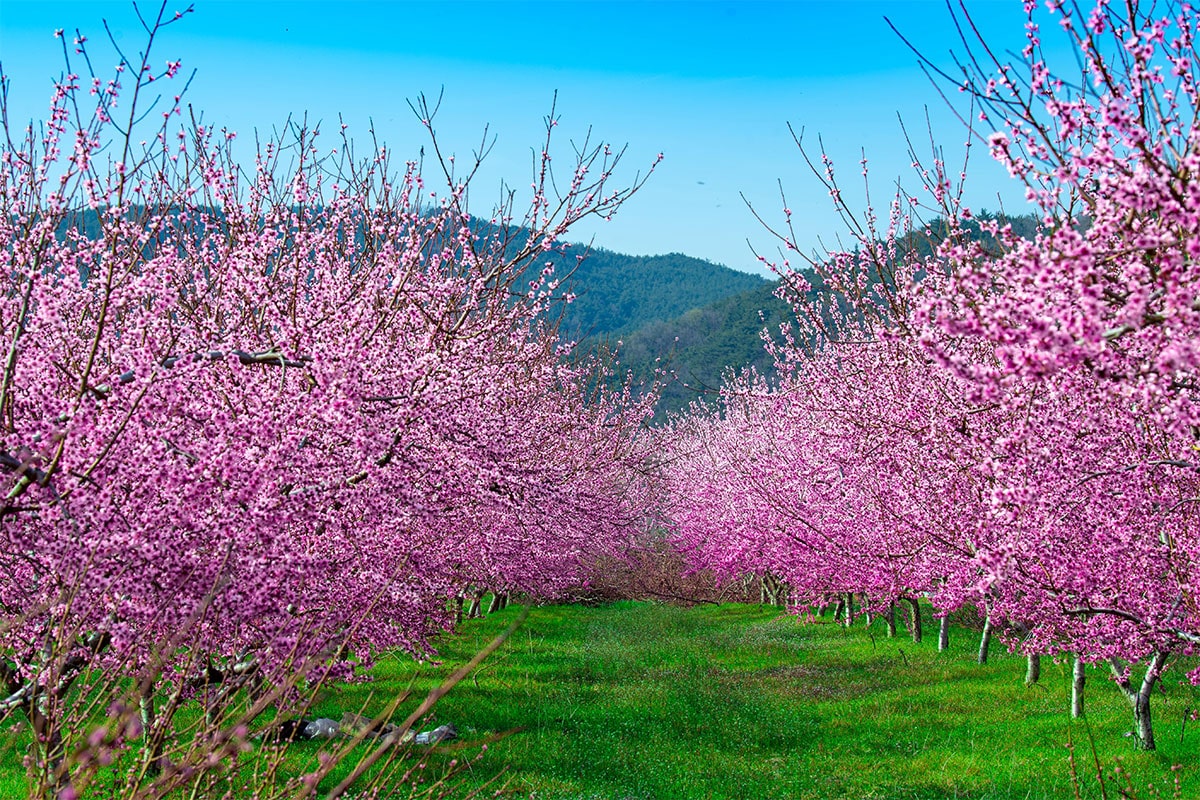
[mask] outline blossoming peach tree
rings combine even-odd
[[[319,126],[292,124],[245,159],[232,132],[188,118],[179,87],[180,61],[153,62],[152,45],[172,19],[164,7],[146,22],[147,45],[136,58],[123,53],[111,79],[95,76],[83,36],[63,45],[68,69],[57,84],[46,123],[21,129],[8,120],[0,162],[0,529],[0,713],[24,713],[36,734],[33,779],[48,794],[72,788],[70,738],[96,708],[71,705],[78,679],[130,693],[103,701],[141,704],[140,721],[99,737],[114,748],[139,733],[148,744],[142,781],[171,773],[164,755],[180,704],[195,697],[215,720],[239,688],[320,673],[347,676],[385,647],[425,651],[429,634],[450,624],[446,601],[471,581],[552,595],[580,579],[581,554],[619,547],[642,522],[639,426],[647,408],[626,395],[593,391],[596,370],[557,337],[550,310],[570,298],[543,260],[573,224],[590,215],[612,215],[645,178],[613,188],[620,150],[584,142],[565,185],[551,171],[552,112],[526,209],[508,192],[491,218],[471,217],[466,202],[469,177],[442,155],[434,131],[436,105],[421,99],[412,106],[431,137],[440,191],[428,184],[423,161],[398,162],[384,145],[360,157],[345,130],[327,146]]]
[[[1014,64],[1002,60],[982,41],[973,42],[958,75],[945,74],[968,100],[970,145],[983,143],[1023,186],[1040,223],[1035,235],[1022,239],[1001,219],[973,215],[939,150],[931,161],[913,154],[924,193],[897,192],[886,220],[848,208],[828,158],[809,163],[851,225],[856,249],[812,258],[802,271],[788,211],[778,233],[786,258],[775,263],[797,318],[776,359],[782,376],[779,387],[732,382],[726,386],[729,411],[722,420],[680,421],[674,509],[677,537],[702,562],[755,571],[764,557],[807,598],[829,591],[862,591],[884,603],[903,595],[926,594],[943,615],[970,602],[1028,652],[1073,654],[1084,662],[1106,662],[1131,703],[1140,744],[1153,749],[1149,694],[1170,661],[1200,642],[1195,569],[1200,424],[1196,403],[1200,324],[1197,96],[1196,11],[1190,4],[1119,7],[1101,0],[1087,14],[1071,3],[1028,4],[1027,46]],[[1076,75],[1048,62],[1042,37],[1065,36],[1079,57]],[[1145,665],[1140,681],[1133,680],[1131,661]]]

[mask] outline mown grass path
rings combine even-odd
[[[452,722],[463,736],[454,745],[412,751],[426,757],[414,797],[450,770],[462,782],[454,796],[462,797],[487,784],[480,796],[561,800],[583,798],[666,800],[684,798],[932,800],[938,798],[1075,798],[1066,742],[1076,740],[1080,798],[1119,798],[1131,782],[1139,798],[1200,798],[1200,723],[1182,724],[1188,710],[1200,707],[1200,691],[1185,683],[1187,664],[1173,665],[1152,703],[1159,751],[1147,754],[1133,750],[1132,714],[1104,671],[1089,672],[1086,723],[1069,719],[1069,665],[1044,660],[1040,685],[1024,687],[1024,660],[995,642],[988,665],[975,664],[978,634],[956,627],[949,652],[936,653],[936,629],[927,618],[925,642],[884,638],[882,624],[845,629],[826,620],[805,624],[770,607],[729,604],[688,609],[650,603],[621,603],[599,607],[538,606],[507,643],[442,701],[422,729]],[[339,718],[346,711],[375,714],[406,688],[413,692],[401,715],[521,613],[515,606],[439,639],[439,664],[418,664],[404,654],[381,659],[369,682],[321,689],[311,715]],[[29,743],[27,727],[14,718],[5,724],[0,757],[0,798],[23,796],[22,753]],[[298,742],[289,749],[280,778],[309,772],[327,743]],[[1097,781],[1089,732],[1106,778],[1105,792]],[[240,768],[254,771],[257,755],[244,756]],[[350,770],[348,765],[330,777],[328,790]],[[1171,780],[1173,764],[1182,783],[1177,795]],[[1116,765],[1132,777],[1113,778]]]
[[[685,609],[655,604],[621,603],[598,608],[538,607],[502,650],[440,703],[436,722],[453,722],[468,739],[511,731],[471,768],[472,786],[505,770],[505,796],[545,798],[1073,798],[1066,742],[1076,739],[1081,797],[1101,797],[1088,733],[1108,777],[1108,798],[1127,782],[1111,778],[1113,766],[1123,766],[1141,797],[1174,796],[1170,766],[1181,765],[1182,797],[1200,797],[1200,725],[1181,727],[1186,708],[1200,707],[1200,694],[1184,681],[1184,668],[1173,668],[1153,702],[1159,751],[1136,753],[1128,735],[1133,717],[1111,681],[1097,668],[1089,674],[1087,724],[1069,719],[1069,665],[1045,661],[1040,685],[1024,687],[1024,659],[995,644],[988,665],[975,664],[976,633],[955,629],[949,652],[936,653],[936,634],[918,645],[905,638],[885,639],[881,624],[847,630],[825,621],[806,625],[769,607],[734,605]],[[377,684],[331,691],[321,702],[332,711],[366,699],[366,692],[413,681],[421,691],[468,658],[518,612],[513,609],[473,623],[440,642],[442,664],[435,668],[394,660],[379,666]]]

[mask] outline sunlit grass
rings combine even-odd
[[[421,730],[452,722],[463,738],[450,746],[413,749],[428,781],[445,773],[451,760],[471,761],[459,797],[491,780],[484,797],[503,783],[502,797],[545,798],[1074,798],[1066,743],[1075,739],[1081,798],[1100,798],[1089,734],[1107,777],[1118,763],[1129,773],[1140,797],[1173,796],[1170,767],[1179,764],[1183,798],[1200,796],[1200,725],[1182,726],[1186,710],[1200,705],[1200,693],[1187,685],[1177,665],[1153,700],[1159,751],[1145,754],[1133,750],[1132,714],[1112,683],[1098,668],[1089,674],[1087,724],[1069,719],[1069,665],[1044,660],[1041,684],[1024,687],[1024,660],[995,645],[988,665],[975,664],[976,633],[954,629],[949,652],[936,653],[936,634],[920,644],[884,637],[881,624],[847,630],[826,621],[806,625],[769,607],[734,605],[685,609],[658,604],[620,603],[605,607],[557,606],[536,608],[504,647],[443,699]],[[466,661],[520,612],[512,607],[439,640],[439,663],[418,663],[403,655],[383,657],[367,683],[331,685],[321,690],[309,715],[339,718],[345,712],[378,713],[390,698],[412,688],[404,713],[457,666]],[[0,751],[0,797],[20,796],[24,735],[5,727],[6,747]],[[329,743],[305,742],[292,745],[279,769],[280,780],[311,770]],[[347,765],[321,784],[324,792],[350,771]],[[1117,798],[1116,783],[1109,776],[1108,797]],[[242,768],[253,771],[255,755],[250,753]]]
[[[1024,687],[1024,660],[995,645],[988,665],[974,663],[977,638],[971,631],[955,630],[948,653],[936,653],[935,636],[918,645],[905,638],[885,639],[880,625],[845,630],[827,622],[805,625],[770,608],[751,606],[679,608],[662,605],[623,603],[601,608],[553,607],[536,609],[508,647],[440,704],[436,721],[455,723],[469,738],[515,731],[494,745],[473,773],[481,778],[506,769],[509,796],[675,798],[943,798],[1073,797],[1066,742],[1076,739],[1082,797],[1100,797],[1085,725],[1069,720],[1069,665],[1045,661],[1040,685]],[[1136,753],[1130,736],[1132,715],[1116,689],[1099,669],[1089,674],[1088,724],[1107,775],[1119,761],[1145,797],[1151,781],[1170,798],[1170,766],[1180,763],[1184,797],[1200,796],[1199,725],[1180,732],[1184,711],[1198,702],[1179,669],[1167,674],[1166,693],[1154,698],[1159,751]],[[469,655],[516,612],[511,611],[472,624],[440,643],[443,667],[415,669],[422,688]],[[409,681],[414,670],[396,662],[380,668],[379,681]],[[344,688],[343,702],[367,687]]]

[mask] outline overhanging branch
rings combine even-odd
[[[286,358],[283,354],[275,350],[252,352],[236,349],[228,351],[216,350],[169,356],[159,361],[159,367],[172,368],[181,361],[199,362],[204,361],[221,361],[232,355],[243,365],[258,365],[299,368],[305,368],[313,359],[309,356],[303,356],[293,359]],[[118,384],[129,384],[136,379],[136,370],[129,370],[120,374],[117,379]],[[105,396],[111,392],[109,385],[102,385],[92,389],[97,395]]]

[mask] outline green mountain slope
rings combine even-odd
[[[577,294],[577,300],[565,307],[561,330],[563,337],[580,340],[619,336],[655,322],[673,319],[690,311],[741,293],[769,285],[764,278],[677,253],[653,256],[630,256],[596,248],[588,252],[582,245],[569,245],[565,252],[551,258],[559,275],[571,274],[563,282]],[[587,255],[578,265],[575,255]]]
[[[789,318],[790,308],[773,294],[779,284],[764,281],[762,285],[689,311],[673,319],[653,321],[624,337],[618,350],[621,367],[632,372],[636,380],[647,380],[653,376],[657,360],[677,377],[666,386],[658,408],[658,417],[681,410],[694,400],[711,397],[720,385],[723,373],[732,368],[754,367],[764,374],[771,373],[772,360],[765,350],[761,333],[765,328],[777,337],[780,324]]]
[[[698,287],[711,286],[713,292],[736,284],[717,265],[680,256],[656,257],[687,260],[686,268],[700,271],[690,292],[671,295],[669,287],[649,283],[647,302],[638,308],[653,317],[640,326],[610,324],[608,337],[593,337],[590,342],[605,338],[610,345],[621,339],[617,350],[622,372],[632,372],[636,381],[649,382],[660,365],[678,377],[665,387],[656,418],[660,422],[668,413],[680,411],[693,401],[713,398],[725,371],[753,367],[770,378],[774,366],[761,338],[764,330],[777,339],[780,324],[791,319],[791,309],[773,294],[780,283],[738,273],[738,278],[749,279],[754,284],[735,294],[730,292],[707,303],[687,306],[699,296]],[[914,232],[902,244],[923,257],[931,255],[940,239],[940,226],[935,222],[925,231]],[[580,284],[593,290],[593,307],[603,307],[614,289],[608,284],[596,281],[582,270],[577,274]],[[1035,234],[1039,220],[1031,215],[1000,217],[1001,221],[1011,225],[1018,236],[1027,239]],[[643,291],[639,282],[646,279],[642,273],[630,272],[619,290],[622,297],[636,300]],[[687,307],[673,316],[652,314],[670,307]],[[672,295],[673,305],[649,297]],[[979,225],[972,221],[966,227],[977,235]],[[607,330],[602,324],[595,325],[597,331]],[[635,261],[654,262],[652,257]],[[993,243],[992,237],[984,237],[985,242]],[[614,259],[629,258],[606,254]],[[663,273],[654,278],[663,281]],[[604,273],[606,280],[614,273]]]

